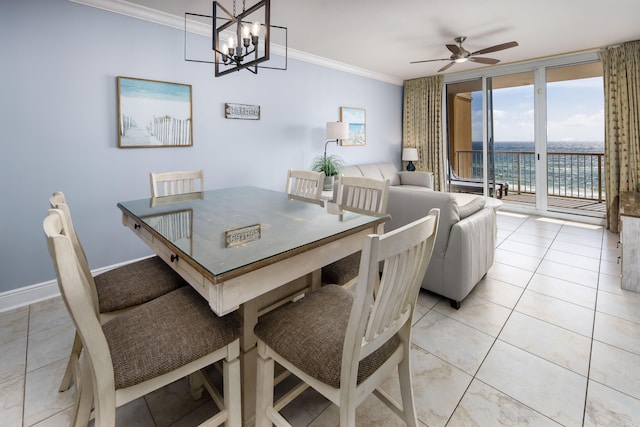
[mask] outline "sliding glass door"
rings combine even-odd
[[[483,194],[497,198],[517,209],[576,214],[603,217],[604,198],[603,111],[604,105],[600,62],[594,61],[569,65],[531,67],[527,70],[479,77],[457,82],[447,82],[447,159],[450,167],[449,191]]]

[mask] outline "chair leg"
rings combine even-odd
[[[191,396],[194,401],[199,400],[202,396],[204,388],[204,380],[198,372],[188,375],[188,382]]]
[[[78,427],[86,427],[90,418],[93,402],[93,386],[91,378],[91,372],[88,359],[86,356],[83,362],[83,371],[85,374],[81,376],[79,383],[76,383],[76,405],[73,412],[71,425]]]
[[[268,408],[273,408],[274,386],[274,360],[271,358],[265,358],[261,349],[262,343],[260,342],[258,346],[256,389],[256,416],[255,427],[272,427],[272,422],[267,414]]]
[[[224,405],[228,413],[228,419],[226,425],[230,427],[240,427],[242,424],[242,411],[241,402],[242,398],[241,393],[241,383],[240,362],[237,357],[232,360],[223,360],[223,369]]]
[[[340,427],[356,427],[356,406],[352,404],[348,404],[340,407]]]
[[[79,379],[77,375],[77,371],[79,371],[79,359],[82,348],[82,342],[76,330],[72,348],[65,373],[59,387],[59,392],[63,392],[69,389],[72,382],[76,385],[76,388],[79,388]]]
[[[411,376],[410,350],[410,346],[408,344],[405,356],[398,366],[400,387],[403,409],[405,421],[408,427],[417,427],[417,419],[413,395]]]

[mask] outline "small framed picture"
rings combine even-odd
[[[117,76],[118,104],[118,148],[183,147],[193,145],[192,134],[192,85]]]
[[[346,145],[357,146],[366,144],[366,113],[365,109],[350,107],[340,107],[340,121],[349,123],[349,139],[341,139],[341,145],[346,146]]]

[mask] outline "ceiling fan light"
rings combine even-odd
[[[457,58],[453,60],[453,62],[458,63],[462,63],[467,61],[469,59],[465,57],[459,57],[461,58]]]

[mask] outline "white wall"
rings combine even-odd
[[[99,268],[150,254],[148,247],[121,225],[117,201],[149,197],[148,172],[204,168],[207,189],[243,184],[283,190],[287,168],[308,168],[314,157],[323,153],[325,122],[339,120],[339,106],[365,107],[367,119],[367,145],[363,147],[337,147],[331,143],[328,152],[342,156],[346,164],[393,160],[400,167],[402,87],[290,59],[287,71],[261,70],[257,76],[245,71],[215,79],[212,65],[184,62],[182,31],[63,0],[9,0],[0,2],[0,81],[3,85],[0,100],[0,127],[1,131],[0,182],[4,190],[0,211],[0,293],[55,279],[41,226],[52,191],[61,190],[66,194],[92,268]],[[191,84],[193,88],[193,148],[117,149],[117,110],[116,75]],[[222,108],[225,102],[261,105],[260,121],[225,120]]]

